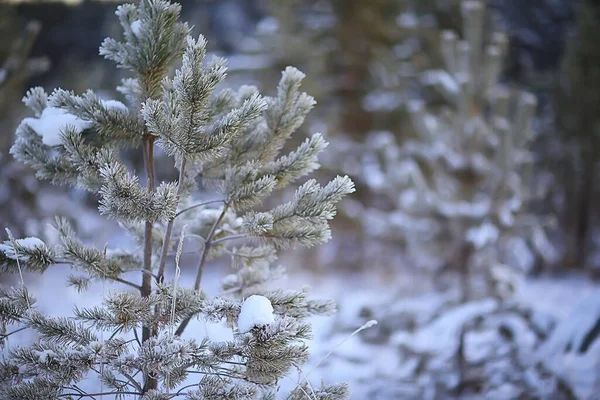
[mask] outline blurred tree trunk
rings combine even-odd
[[[565,193],[565,207],[563,211],[563,224],[565,228],[567,246],[563,263],[567,267],[591,270],[594,266],[590,264],[592,254],[596,251],[592,235],[596,214],[593,206],[598,195],[596,182],[597,176],[596,169],[600,153],[600,69],[600,20],[597,7],[590,1],[583,1],[579,8],[576,23],[576,34],[569,42],[561,71],[563,75],[559,81],[555,105],[557,127],[561,131],[566,149],[572,142],[576,150],[566,161],[572,172],[559,171],[562,176]]]
[[[31,21],[23,27],[13,5],[0,5],[0,35],[5,39],[0,46],[0,221],[3,228],[9,228],[16,237],[23,236],[27,233],[26,220],[37,215],[37,191],[38,185],[31,171],[19,164],[15,163],[9,151],[14,139],[14,133],[18,120],[23,117],[22,112],[24,108],[21,101],[24,94],[26,81],[32,76],[45,71],[48,67],[48,62],[43,58],[31,58],[31,51],[34,43],[38,36],[41,27],[39,23]]]

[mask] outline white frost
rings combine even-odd
[[[44,242],[40,239],[36,237],[27,237],[20,239],[16,239],[15,242],[24,249],[29,250],[34,250],[37,248],[45,248]],[[0,244],[0,251],[4,253],[6,257],[10,259],[17,260],[17,253],[18,253],[12,245],[8,244]],[[21,260],[23,257],[21,254]]]
[[[123,111],[128,113],[128,109],[126,105],[119,101],[115,100],[101,100],[101,102],[105,109],[110,109]]]
[[[135,36],[139,37],[141,30],[141,20],[136,20],[132,22],[131,27],[132,31]]]
[[[241,311],[238,318],[238,328],[241,333],[246,333],[256,326],[263,326],[271,323],[274,321],[273,308],[270,301],[266,297],[258,295],[252,295],[242,303]]]
[[[48,146],[55,146],[61,144],[60,134],[63,129],[67,126],[73,127],[78,133],[92,126],[89,122],[82,120],[71,114],[61,109],[53,107],[46,107],[39,118],[25,118],[23,122],[31,127],[38,135],[42,137],[42,142]]]

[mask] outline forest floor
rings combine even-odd
[[[318,272],[298,269],[292,266],[288,270],[288,277],[277,283],[278,287],[298,289],[309,285],[313,297],[333,299],[338,303],[338,313],[332,317],[316,317],[312,318],[314,338],[310,344],[311,358],[302,370],[281,384],[284,390],[294,388],[298,381],[309,375],[311,382],[350,382],[354,398],[386,399],[406,384],[400,377],[404,368],[398,347],[391,338],[396,334],[392,329],[403,321],[388,320],[400,316],[399,310],[414,310],[423,317],[433,314],[447,298],[445,294],[424,290],[423,277],[401,271],[394,275],[379,273],[375,270],[356,272],[332,269]],[[551,316],[559,325],[582,325],[588,333],[600,317],[600,284],[591,281],[582,275],[573,274],[559,277],[545,276],[525,279],[514,298],[535,310]],[[110,284],[97,284],[88,292],[81,294],[74,289],[65,287],[65,279],[69,272],[66,266],[58,266],[49,269],[43,276],[26,276],[25,280],[31,292],[38,300],[41,310],[53,316],[68,316],[76,303],[78,307],[98,305],[106,294],[117,287]],[[588,393],[591,384],[595,385],[596,373],[590,374],[600,357],[600,340],[595,340],[594,354],[586,358],[580,354],[572,355],[567,359],[562,356],[549,363],[564,369],[561,374],[568,380],[585,388],[582,393]],[[84,236],[96,245],[102,244],[126,246],[123,236],[115,236],[116,226],[108,226],[103,218],[86,219]],[[233,332],[223,324],[210,324],[195,321],[189,327],[184,336],[199,338],[207,336],[214,340],[227,340],[232,338]],[[228,269],[221,263],[211,265],[206,269],[203,287],[210,296],[218,294],[220,280]],[[554,340],[559,347],[576,335],[575,330],[563,328],[565,338]],[[379,325],[353,335],[354,331],[371,319],[378,319]],[[192,272],[184,270],[179,284],[185,285],[193,281]],[[29,341],[31,337],[25,334],[10,341],[9,346]],[[439,341],[440,337],[430,337],[430,341]],[[183,257],[190,263],[193,255]],[[585,374],[587,380],[580,383]],[[87,382],[93,388],[94,382]],[[582,369],[588,372],[582,375]]]

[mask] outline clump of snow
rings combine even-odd
[[[498,240],[500,232],[495,225],[487,222],[479,226],[469,229],[466,234],[466,237],[469,242],[473,244],[476,249],[481,249],[487,245],[495,242]]]
[[[405,28],[414,28],[418,26],[419,22],[418,18],[414,13],[408,12],[406,12],[401,14],[396,18],[396,22],[398,26]]]
[[[24,249],[29,250],[34,250],[37,248],[45,248],[44,242],[40,239],[36,237],[28,237],[24,238],[15,240],[18,245]],[[0,244],[0,251],[4,253],[6,257],[10,259],[17,260],[17,251],[12,245],[8,244]]]
[[[136,20],[132,22],[131,27],[133,34],[138,38],[141,32],[141,20]]]
[[[101,100],[102,106],[106,109],[120,110],[121,111],[128,112],[128,109],[126,105],[119,101],[115,100]]]
[[[432,73],[432,77],[434,80],[434,84],[438,84],[446,93],[452,96],[458,95],[460,88],[458,84],[454,78],[449,74],[446,71],[440,70]]]
[[[238,319],[238,328],[241,333],[249,332],[253,327],[262,326],[272,323],[274,321],[273,308],[271,302],[266,297],[258,295],[252,295],[245,300],[242,304],[241,310]]]
[[[39,118],[25,118],[23,122],[31,127],[38,135],[42,137],[42,142],[48,146],[56,146],[61,144],[60,132],[67,126],[74,128],[78,133],[90,127],[91,125],[88,121],[84,121],[73,115],[61,109],[53,107],[46,107]]]
[[[48,360],[48,358],[52,358],[56,357],[56,353],[55,353],[51,350],[42,350],[44,351],[40,351],[34,352],[38,355],[40,363],[46,363]]]
[[[279,29],[279,23],[277,19],[273,17],[267,17],[258,22],[256,29],[257,33],[262,34],[271,34],[276,33]]]

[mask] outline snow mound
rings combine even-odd
[[[131,29],[133,33],[136,37],[139,37],[141,32],[141,20],[136,20],[131,23]]]
[[[38,135],[42,137],[42,142],[48,146],[56,146],[61,144],[61,140],[60,135],[63,129],[67,126],[74,128],[77,132],[81,132],[92,125],[88,122],[80,119],[74,115],[68,113],[61,109],[53,107],[46,107],[39,118],[25,118],[22,123],[29,125]]]
[[[589,396],[594,396],[600,383],[597,372],[600,358],[600,342],[599,338],[600,326],[600,289],[583,298],[566,318],[559,323],[550,336],[539,348],[536,355],[537,359],[553,372],[568,382],[574,390],[579,399],[596,398]]]
[[[15,241],[18,245],[24,249],[33,251],[37,248],[44,248],[46,247],[43,241],[36,237],[25,237],[27,238],[17,239]],[[17,252],[13,246],[5,244],[0,244],[0,251],[4,253],[6,257],[10,259],[17,260]]]
[[[128,109],[126,105],[119,101],[115,100],[101,100],[101,102],[104,108],[108,110],[117,110],[125,112],[128,112]]]
[[[459,344],[459,338],[462,327],[468,322],[479,316],[485,315],[494,311],[498,307],[498,303],[492,299],[485,299],[483,300],[464,304],[447,311],[427,325],[415,332],[410,332],[400,331],[394,334],[391,339],[391,343],[398,346],[403,345],[407,346],[417,352],[444,355],[453,355]]]
[[[266,297],[258,295],[252,295],[242,303],[241,311],[238,318],[238,328],[241,333],[249,332],[253,327],[266,325],[271,323],[274,321],[273,308],[271,302]]]

